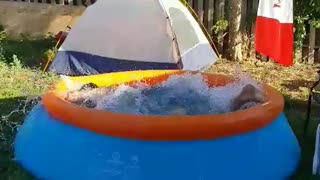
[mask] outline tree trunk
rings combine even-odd
[[[229,32],[228,30],[229,35],[229,39],[227,52],[227,56],[229,60],[234,60],[234,61],[238,60],[242,60],[242,39],[241,26],[242,14],[243,0],[229,0],[228,10],[229,18]]]

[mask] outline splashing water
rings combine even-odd
[[[28,115],[32,108],[39,103],[41,98],[39,97],[30,96],[25,99],[26,100],[21,100],[16,109],[12,110],[9,114],[1,116],[0,127],[0,139],[1,143],[0,150],[9,150],[13,143],[14,135],[19,129],[19,128],[22,123],[22,122],[18,120]]]
[[[125,114],[154,115],[162,116],[175,115],[195,115],[230,113],[230,103],[241,91],[245,85],[250,84],[261,90],[261,87],[247,75],[238,72],[238,78],[236,82],[225,85],[227,86],[213,87],[209,87],[201,74],[196,74],[174,75],[158,85],[151,87],[138,83],[132,86],[122,85],[114,89],[110,89],[103,96],[99,95],[95,97],[91,90],[82,91],[79,95],[95,102],[95,109]]]
[[[88,99],[93,99],[96,103],[95,109],[121,113],[147,115],[161,115],[184,114],[189,115],[202,114],[229,113],[228,107],[231,99],[240,93],[240,89],[247,84],[251,84],[260,89],[262,88],[246,73],[241,72],[240,68],[236,68],[235,77],[238,79],[236,83],[229,84],[223,87],[219,87],[209,88],[203,78],[200,74],[189,74],[182,76],[172,76],[166,81],[152,88],[148,87],[142,83],[138,83],[133,86],[122,85],[117,88],[111,90],[107,93],[103,93],[81,92]],[[9,150],[13,142],[14,135],[23,121],[21,121],[32,109],[36,105],[41,101],[40,97],[29,96],[24,100],[20,101],[11,112],[0,117],[0,149]],[[59,77],[66,83],[68,90],[78,90],[83,85],[71,81],[66,75]],[[28,93],[22,95],[28,96]]]
[[[64,75],[60,75],[60,79],[64,82],[68,90],[76,90],[81,88],[81,84],[76,82],[73,82],[69,77]]]

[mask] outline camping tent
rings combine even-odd
[[[57,54],[49,68],[49,71],[59,74],[71,75],[88,75],[111,72],[137,70],[160,69],[169,69],[200,70],[215,62],[218,59],[216,54],[197,21],[184,4],[178,0],[99,0],[95,3],[87,8],[77,22],[72,28],[67,37],[59,49]]]

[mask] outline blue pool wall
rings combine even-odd
[[[300,157],[300,148],[296,138],[291,129],[284,114],[282,114],[270,124],[258,130],[235,136],[210,140],[167,142],[159,142],[131,140],[105,136],[77,128],[58,121],[49,116],[44,107],[40,104],[33,109],[17,133],[14,146],[15,160],[37,178],[49,180],[162,180],[211,180],[215,179],[234,180],[271,180],[285,180],[296,170]]]

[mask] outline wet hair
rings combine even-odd
[[[80,89],[80,91],[87,90],[89,90],[94,89],[99,87],[95,84],[90,82],[91,83],[84,84]]]
[[[246,84],[248,85],[244,86],[240,94],[234,99],[233,99],[231,107],[231,111],[235,111],[240,110],[247,109],[251,107],[255,106],[262,103],[263,102],[257,95],[259,90],[252,85],[250,84]]]

